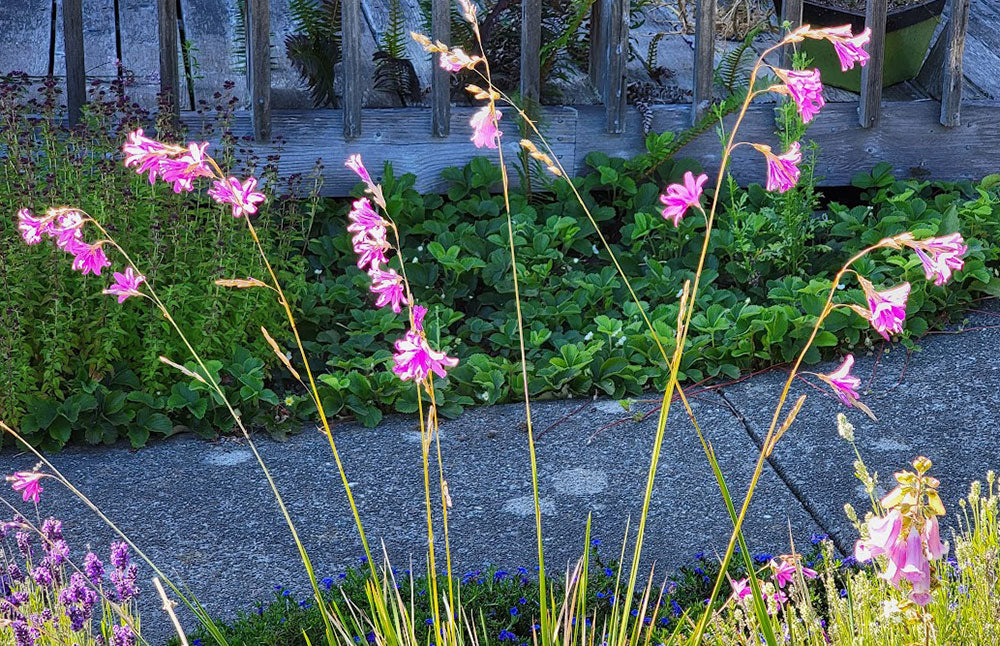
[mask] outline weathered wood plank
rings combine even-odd
[[[802,25],[803,7],[803,0],[782,0],[782,8],[781,19],[782,23],[789,23],[788,31],[792,31]],[[792,69],[793,55],[795,51],[794,46],[786,46],[781,49],[780,55],[781,66],[786,69]]]
[[[606,114],[606,131],[611,134],[619,134],[624,132],[625,124],[625,112],[627,100],[626,87],[626,72],[629,49],[629,0],[610,0],[602,10],[602,18],[607,19],[606,35],[605,60],[603,64],[605,89],[603,94]]]
[[[432,61],[431,112],[432,118],[432,134],[437,137],[448,137],[450,130],[450,91],[451,75],[439,66],[439,54],[433,54]],[[431,11],[431,39],[450,44],[450,0],[432,0]]]
[[[860,124],[864,127],[869,128],[878,124],[882,98],[884,63],[884,54],[888,0],[867,0],[865,26],[871,30],[871,38],[868,48],[870,59],[862,69],[861,76],[861,96],[858,114]]]
[[[946,128],[938,122],[940,107],[936,100],[885,103],[879,125],[866,129],[858,126],[855,104],[829,104],[811,125],[807,136],[821,147],[816,170],[823,186],[849,185],[854,174],[882,160],[893,164],[899,176],[931,177],[944,180],[975,179],[996,171],[995,149],[1000,137],[1000,102],[965,102],[960,128]],[[444,168],[464,164],[482,153],[464,137],[473,108],[459,107],[452,110],[451,125],[455,135],[445,140],[412,130],[412,124],[427,116],[423,109],[366,110],[363,115],[363,137],[346,142],[339,133],[342,116],[338,110],[274,111],[274,131],[287,138],[278,167],[282,178],[294,173],[309,175],[317,158],[324,159],[324,194],[345,195],[355,186],[357,179],[341,162],[350,154],[361,153],[370,169],[379,169],[384,161],[392,162],[397,173],[412,172],[417,175],[416,190],[439,191],[448,187],[439,174]],[[568,167],[583,171],[587,154],[596,151],[615,156],[632,156],[645,150],[638,110],[628,109],[626,134],[616,137],[605,137],[606,115],[601,105],[544,109],[542,119],[557,155]],[[741,140],[773,142],[773,105],[751,106],[741,130]],[[740,183],[763,182],[766,168],[760,154],[742,146],[734,157],[731,169]],[[699,161],[711,176],[719,162],[719,146],[714,131],[699,136],[679,154]],[[653,105],[654,131],[683,130],[689,122],[691,108],[686,105]],[[251,128],[247,113],[238,113],[232,128],[237,137],[250,134]],[[204,117],[187,111],[181,117],[196,130]],[[512,159],[516,153],[517,137],[504,136],[504,144]],[[278,152],[277,145],[255,145],[258,156]],[[725,124],[731,128],[733,116]]]
[[[541,0],[522,0],[521,32],[520,81],[520,90],[522,97],[528,107],[538,102],[540,95],[540,60],[541,38]]]
[[[271,58],[270,37],[270,15],[269,0],[247,0],[247,62],[248,84],[250,92],[250,108],[254,139],[259,142],[269,140],[271,135],[271,89],[270,62]]]
[[[0,46],[0,73],[19,71],[34,76],[45,76],[48,72],[49,54],[51,42],[50,26],[52,21],[51,12],[51,0],[25,0],[19,3],[0,1],[0,24],[3,28],[3,41]]]
[[[361,110],[364,89],[362,83],[362,62],[360,58],[361,48],[361,15],[360,0],[341,0],[342,20],[342,63],[344,82],[344,88],[342,100],[343,108],[343,135],[349,139],[358,138],[361,134]]]
[[[590,44],[588,66],[588,71],[591,83],[603,100],[603,92],[604,88],[602,67],[604,60],[607,37],[605,31],[607,24],[603,17],[605,0],[595,0],[591,6],[590,29]]]
[[[159,54],[159,71],[160,91],[164,101],[169,102],[170,110],[179,117],[180,105],[178,59],[178,28],[177,21],[176,0],[157,0],[157,19]]]
[[[81,118],[81,107],[86,101],[86,87],[84,53],[83,17],[81,0],[63,0],[62,6],[66,75],[66,95],[69,123],[74,126]]]
[[[960,114],[962,97],[964,48],[969,16],[970,0],[950,0],[950,13],[945,60],[943,64],[942,94],[940,120],[944,126],[960,126]]]
[[[689,122],[693,124],[697,122],[712,103],[712,91],[714,80],[714,68],[716,0],[696,0],[695,21],[694,70],[692,107]]]

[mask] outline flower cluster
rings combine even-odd
[[[763,590],[767,597],[769,610],[772,614],[781,609],[788,600],[788,596],[784,590],[786,586],[797,581],[799,574],[805,579],[813,579],[817,577],[817,572],[801,564],[801,555],[793,554],[770,559],[769,566],[773,580],[766,582]],[[752,590],[748,578],[730,581],[732,592],[731,598],[738,603],[752,596]]]
[[[864,534],[856,543],[854,556],[860,562],[867,562],[878,556],[881,560],[881,576],[897,589],[908,591],[908,601],[923,607],[931,601],[931,593],[939,584],[935,562],[943,558],[948,548],[940,541],[938,516],[946,514],[938,492],[939,480],[926,474],[932,465],[926,457],[919,457],[911,463],[915,471],[904,471],[894,474],[899,485],[879,501],[886,514],[870,516],[864,526]]]
[[[237,177],[223,177],[213,159],[205,153],[209,143],[190,143],[186,148],[167,144],[146,137],[141,128],[129,134],[123,149],[126,167],[134,167],[138,174],[148,174],[151,185],[159,177],[166,182],[172,183],[174,192],[193,191],[193,181],[201,177],[216,178],[207,194],[221,204],[231,205],[233,217],[256,214],[258,204],[266,201],[264,194],[256,191],[257,179],[252,177],[242,182]]]
[[[404,306],[410,307],[410,330],[400,339],[396,341],[393,371],[404,381],[424,382],[432,372],[442,378],[446,376],[446,368],[457,366],[458,360],[430,347],[423,326],[426,308],[414,304],[404,277],[391,268],[384,267],[388,262],[387,254],[394,248],[387,238],[387,231],[394,226],[390,221],[380,216],[366,196],[354,202],[348,216],[350,222],[346,229],[352,234],[352,246],[358,258],[357,265],[359,269],[366,270],[371,280],[370,290],[377,295],[375,306],[380,307],[388,306],[398,315]],[[381,208],[386,208],[380,185],[374,183],[358,155],[352,155],[345,164],[357,174],[366,185],[366,191]]]

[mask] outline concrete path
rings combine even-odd
[[[856,538],[842,511],[845,501],[864,511],[866,498],[852,474],[853,453],[835,432],[834,415],[845,410],[855,425],[862,453],[885,484],[918,453],[932,458],[950,514],[970,483],[998,465],[1000,405],[1000,328],[1000,308],[993,304],[969,317],[966,333],[929,336],[911,357],[900,346],[878,359],[858,356],[857,374],[868,384],[863,398],[880,418],[878,424],[839,405],[835,399],[800,382],[793,391],[810,394],[799,419],[771,457],[753,503],[746,531],[752,551],[786,551],[790,530],[799,544],[816,532],[830,533],[846,551]],[[142,450],[73,448],[53,457],[54,463],[163,568],[191,588],[210,611],[225,618],[270,595],[275,583],[304,591],[306,584],[293,542],[251,452],[243,441],[228,439],[212,444],[180,436]],[[592,513],[594,533],[610,551],[621,545],[625,520],[639,513],[657,415],[634,422],[617,402],[574,400],[534,404],[547,565],[558,570],[581,553],[586,515]],[[493,564],[509,568],[536,565],[533,510],[523,404],[472,410],[442,426],[441,443],[453,506],[449,520],[456,571]],[[423,567],[426,539],[419,433],[415,418],[396,416],[375,429],[339,424],[334,433],[373,550],[385,548],[396,566]],[[722,549],[731,529],[715,481],[684,411],[678,404],[671,413],[650,514],[646,555],[662,572],[687,562],[696,551]],[[261,438],[257,444],[276,479],[320,575],[336,574],[363,554],[326,439],[313,429],[280,444]],[[744,492],[784,374],[780,369],[743,382],[697,395],[692,402],[736,496]],[[38,513],[62,518],[76,557],[88,542],[103,549],[112,536],[98,519],[53,482],[47,486]],[[145,599],[144,628],[152,644],[167,635],[150,592]],[[0,455],[0,472],[31,467],[33,459],[7,451]],[[639,402],[636,409],[648,412],[659,403]]]

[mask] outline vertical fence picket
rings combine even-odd
[[[949,23],[945,34],[947,38],[945,59],[942,68],[942,91],[940,121],[942,125],[951,127],[960,125],[960,116],[963,76],[963,60],[965,41],[969,18],[970,0],[950,0]]]
[[[526,108],[530,108],[539,101],[540,94],[540,60],[541,38],[541,0],[522,0],[520,76],[520,91]]]
[[[342,63],[344,80],[343,91],[343,118],[344,136],[349,139],[358,138],[361,134],[361,112],[363,92],[361,66],[361,32],[362,28],[360,0],[342,0],[341,6],[342,30]]]
[[[269,0],[247,0],[248,40],[247,52],[248,56],[247,72],[251,104],[251,117],[255,140],[260,141],[270,140],[271,130],[270,97],[271,84],[270,69],[270,23]]]
[[[588,54],[588,71],[591,82],[603,101],[603,85],[602,80],[604,76],[602,68],[605,56],[606,38],[606,22],[603,17],[604,11],[604,0],[594,0],[591,6],[590,29],[590,48]]]
[[[66,77],[66,95],[69,123],[74,125],[80,121],[82,105],[86,102],[86,90],[84,52],[82,0],[63,0],[62,6],[63,16],[63,30],[65,53]]]
[[[439,54],[433,54],[432,58],[431,97],[432,119],[432,134],[436,137],[448,137],[450,128],[450,86],[451,78],[450,74],[439,66]],[[436,41],[440,41],[446,44],[450,43],[450,0],[432,0],[431,7],[431,38]]]
[[[867,0],[865,26],[871,30],[871,38],[868,48],[870,59],[862,69],[861,76],[861,92],[859,108],[859,122],[862,127],[867,128],[877,126],[879,121],[882,93],[884,57],[888,0]]]
[[[626,88],[626,67],[629,50],[629,0],[609,0],[602,9],[602,18],[606,23],[606,40],[604,44],[603,81],[605,88],[603,94],[606,111],[607,129],[608,133],[617,134],[623,133],[625,129],[625,110],[627,101]]]
[[[165,101],[169,102],[170,110],[174,115],[176,119],[179,115],[179,79],[178,56],[178,19],[175,0],[157,0],[158,37],[159,47],[159,70],[160,92]]]
[[[714,57],[716,0],[697,0],[695,14],[694,72],[692,102],[692,124],[696,123],[712,103],[712,88],[714,80]]]
[[[803,0],[782,0],[781,21],[789,23],[788,31],[793,31],[802,25],[803,7]],[[781,60],[780,64],[784,69],[792,69],[794,49],[788,46],[784,46],[781,50]]]

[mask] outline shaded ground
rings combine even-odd
[[[55,463],[168,573],[177,573],[211,612],[224,617],[268,597],[274,584],[306,588],[293,542],[247,445],[233,439],[211,444],[188,438],[175,438],[142,450],[73,448],[55,456]],[[970,482],[998,465],[1000,405],[1000,308],[994,303],[970,315],[965,332],[930,336],[911,357],[901,346],[878,356],[858,357],[857,373],[866,383],[865,400],[880,418],[877,424],[850,410],[863,456],[885,483],[919,453],[931,457],[951,518]],[[547,566],[558,569],[581,552],[587,513],[593,514],[593,534],[613,549],[621,542],[625,519],[639,512],[656,418],[632,421],[617,402],[572,400],[534,405]],[[523,405],[507,405],[474,410],[442,426],[441,444],[451,496],[450,528],[456,571],[494,564],[509,568],[535,565],[534,523]],[[802,415],[771,458],[752,508],[746,536],[754,551],[786,550],[790,528],[798,543],[816,532],[830,532],[842,548],[850,549],[855,537],[842,512],[845,501],[864,511],[866,496],[852,476],[852,451],[835,433],[834,417],[843,409],[834,398],[797,382],[791,394],[809,393]],[[371,431],[352,424],[340,424],[334,433],[373,550],[384,546],[396,566],[422,567],[426,544],[419,432],[414,418],[396,416]],[[649,521],[647,558],[664,571],[688,561],[694,552],[723,548],[731,530],[713,477],[682,408],[675,406],[671,413]],[[261,438],[259,448],[276,479],[321,577],[356,563],[362,552],[326,439],[311,429],[282,445]],[[772,409],[770,402],[780,390],[783,372],[779,370],[693,397],[696,415],[714,446],[732,490],[744,491]],[[77,558],[87,543],[103,546],[112,536],[99,520],[53,483],[47,487],[39,512],[62,518]],[[146,637],[156,644],[166,633],[150,591],[144,595]],[[7,451],[0,455],[3,472],[31,467],[33,459]],[[650,411],[657,403],[638,402],[637,410]]]

